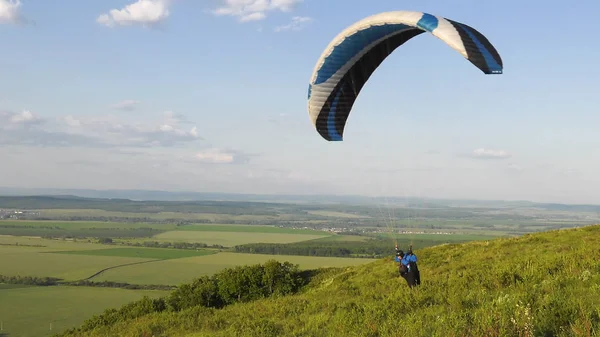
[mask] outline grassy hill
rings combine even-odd
[[[71,331],[63,336],[303,336],[580,336],[600,336],[600,226],[587,227],[533,234],[515,238],[437,246],[417,251],[423,284],[416,289],[409,289],[404,280],[398,277],[397,269],[391,257],[357,267],[323,270],[319,272],[296,294],[227,305],[220,309],[197,306],[178,311],[165,310],[106,325],[87,325],[79,331]]]

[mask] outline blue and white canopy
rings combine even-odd
[[[358,21],[343,31],[331,41],[317,62],[311,78],[308,93],[308,109],[310,118],[318,133],[328,141],[341,141],[347,118],[360,91],[370,76],[384,60],[388,56],[397,48],[413,37],[425,32],[429,32],[447,44],[462,55],[485,74],[501,74],[503,70],[501,57],[486,37],[473,28],[461,23],[426,13],[406,11],[396,11],[377,14]]]

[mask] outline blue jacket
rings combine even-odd
[[[417,258],[416,255],[412,254],[413,255],[404,255],[404,256],[401,261],[402,264],[408,266],[409,263],[412,262],[416,263],[417,262]]]

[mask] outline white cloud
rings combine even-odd
[[[250,155],[239,151],[233,150],[214,148],[210,148],[196,153],[192,161],[197,163],[220,164],[231,164],[248,163]]]
[[[23,19],[20,13],[20,8],[22,5],[20,0],[0,0],[0,24],[14,24],[19,23],[23,21]]]
[[[24,110],[17,113],[0,111],[0,130],[15,130],[28,129],[36,125],[45,123],[47,121],[28,110]]]
[[[65,123],[69,126],[73,127],[77,127],[81,126],[81,121],[80,121],[72,116],[70,115],[67,116],[63,118]]]
[[[225,164],[233,163],[234,159],[234,153],[223,152],[222,150],[212,148],[214,149],[209,149],[205,151],[199,152],[195,155],[195,159],[200,162],[206,163]]]
[[[39,118],[35,116],[29,110],[25,110],[20,113],[13,114],[10,118],[10,122],[13,123],[20,123],[27,124],[35,122],[40,119]]]
[[[165,119],[165,123],[170,124],[192,124],[192,122],[187,119],[184,115],[175,113],[172,111],[164,111],[163,114]]]
[[[238,17],[239,22],[259,21],[266,18],[268,12],[276,11],[289,12],[293,10],[295,6],[304,0],[224,0],[223,6],[212,10],[212,14],[219,16],[233,16]]]
[[[170,0],[139,0],[134,3],[129,4],[122,9],[112,9],[107,14],[103,14],[98,17],[96,21],[97,23],[102,24],[108,27],[138,25],[149,27],[159,24],[165,20],[170,14],[169,12]]]
[[[520,166],[516,164],[512,163],[508,165],[509,170],[520,171],[518,172],[523,171],[523,168]]]
[[[27,109],[19,113],[0,112],[0,145],[56,146],[111,147],[173,147],[191,144],[202,139],[199,135],[198,130],[195,126],[184,127],[179,120],[185,120],[183,116],[177,115],[180,119],[174,119],[171,114],[163,115],[163,120],[154,123],[142,122],[127,122],[121,119],[110,116],[95,117],[79,117],[70,115],[51,119],[40,118]]]
[[[116,103],[111,106],[113,109],[127,111],[131,111],[135,110],[140,103],[139,101],[133,100],[123,100],[123,101]]]
[[[497,150],[491,149],[479,148],[474,150],[470,156],[470,157],[474,158],[483,159],[503,159],[511,157],[511,154],[504,150]]]
[[[310,17],[294,16],[289,24],[276,27],[274,29],[275,32],[279,32],[291,30],[292,31],[298,31],[302,29],[306,24],[311,23],[313,19]]]

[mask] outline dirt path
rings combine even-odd
[[[164,261],[161,259],[157,259],[153,260],[137,262],[136,262],[124,264],[113,266],[106,268],[105,268],[86,278],[82,279],[82,280],[86,281],[91,279],[99,275],[104,272],[109,270],[127,266],[135,265],[153,262],[160,261]]]

